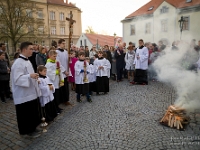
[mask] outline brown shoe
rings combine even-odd
[[[68,106],[75,106],[69,102],[65,102],[65,105]]]

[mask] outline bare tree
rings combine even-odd
[[[88,26],[88,27],[85,31],[86,33],[95,34],[97,33],[95,32],[94,31],[92,27],[93,26]]]
[[[11,40],[13,49],[12,48],[12,52],[13,54],[16,50],[18,42],[20,42],[20,39],[26,39],[27,41],[27,37],[35,37],[40,34],[44,34],[44,26],[43,29],[38,27],[39,24],[41,24],[41,20],[40,20],[36,17],[38,9],[36,5],[33,1],[29,0],[0,0],[0,40],[4,39],[5,40]]]

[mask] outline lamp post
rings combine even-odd
[[[115,48],[116,38],[116,33],[114,33],[114,46]]]
[[[183,16],[180,17],[182,18],[178,21],[180,25],[179,28],[180,26],[180,33],[181,31],[180,37],[180,41],[181,39],[183,28],[183,26],[185,21]]]

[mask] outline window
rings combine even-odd
[[[146,23],[145,28],[145,32],[146,34],[150,34],[151,32],[151,23]]]
[[[135,25],[131,25],[130,28],[130,35],[135,35]]]
[[[61,27],[60,29],[60,33],[61,35],[65,35],[65,27]]]
[[[82,46],[82,40],[80,40],[80,46]]]
[[[167,20],[161,20],[161,31],[163,32],[167,32],[168,31],[167,24],[168,23]]]
[[[37,44],[39,42],[35,41],[34,40],[34,44]]]
[[[33,26],[32,25],[28,25],[28,32],[33,32]]]
[[[55,20],[55,12],[51,11],[50,14],[50,20]]]
[[[56,33],[56,27],[51,27],[51,35],[55,35]]]
[[[161,14],[166,13],[168,12],[169,8],[165,6],[163,6],[161,10],[160,8],[160,12]]]
[[[60,21],[64,21],[64,13],[61,12],[60,15]]]
[[[39,26],[38,30],[39,34],[44,34],[44,27],[43,26]]]
[[[149,8],[148,11],[149,11],[153,10],[154,6],[153,6]]]
[[[19,8],[15,8],[15,12],[16,16],[20,16],[20,9]]]
[[[38,12],[38,17],[39,19],[43,19],[43,12],[44,11],[40,10]]]
[[[84,39],[84,46],[87,46],[87,41],[88,40]]]
[[[189,30],[189,17],[183,17],[184,21],[183,26],[183,30]]]
[[[41,45],[44,46],[45,46],[45,41],[41,41]]]
[[[3,12],[3,9],[1,5],[0,8],[0,16]]]
[[[192,2],[192,0],[186,0],[187,4],[188,3]]]
[[[26,11],[28,17],[33,17],[32,12],[32,10],[28,9]]]

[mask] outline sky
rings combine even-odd
[[[88,26],[91,26],[96,33],[103,34],[112,35],[116,32],[117,36],[122,36],[122,25],[121,20],[122,20],[127,16],[135,11],[145,4],[151,0],[68,0],[68,2],[75,3],[77,7],[81,9],[82,11],[82,16],[81,14],[82,20],[82,32],[84,33]]]

